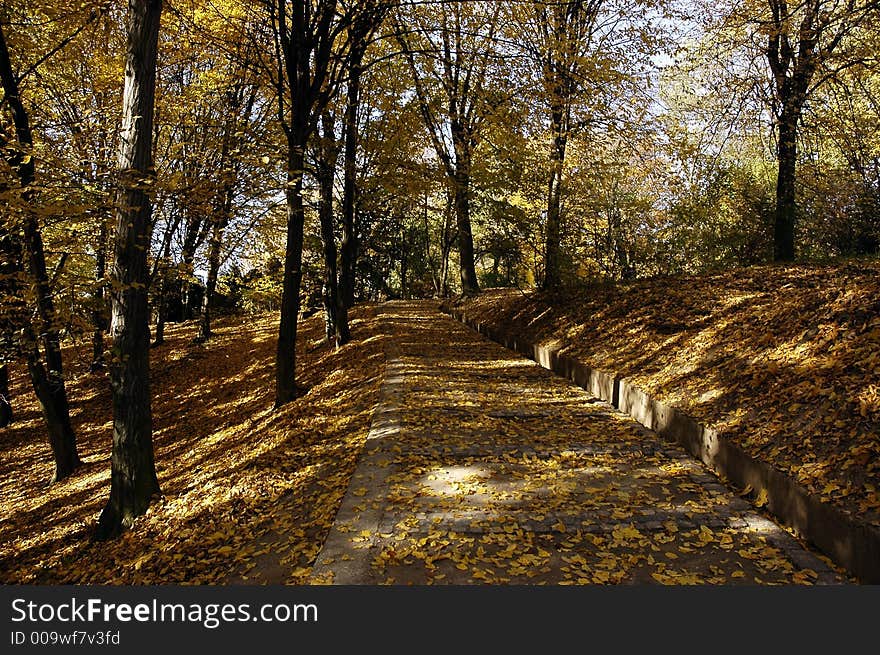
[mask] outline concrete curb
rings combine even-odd
[[[384,503],[387,492],[387,478],[395,469],[388,463],[395,458],[390,449],[399,431],[399,395],[404,375],[402,363],[394,356],[387,358],[384,379],[377,406],[374,411],[369,432],[358,463],[326,540],[312,568],[310,579],[345,585],[371,584],[372,576],[371,562],[376,553],[376,541],[384,510]]]
[[[790,527],[863,583],[880,584],[880,529],[858,521],[820,500],[791,478],[762,461],[757,460],[714,430],[699,423],[679,409],[655,399],[625,378],[593,368],[559,352],[560,348],[531,343],[468,317],[463,311],[444,308],[452,317],[488,338],[535,361],[542,366],[566,378],[630,416],[646,427],[669,439],[682,444],[689,453],[719,475],[725,477],[739,487],[751,486],[755,494],[765,492],[768,500],[767,508],[780,522]]]

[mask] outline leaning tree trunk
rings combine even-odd
[[[304,219],[304,210],[302,194],[305,142],[305,130],[293,128],[288,139],[288,179],[286,196],[287,206],[287,218],[286,251],[284,265],[279,331],[276,355],[276,395],[275,408],[279,407],[296,398],[300,394],[295,379],[297,322],[300,308],[300,289],[302,277],[302,258]]]
[[[114,358],[109,367],[113,401],[113,441],[110,497],[100,516],[96,533],[97,538],[107,538],[130,526],[134,519],[146,511],[159,486],[154,463],[149,368],[149,315],[147,287],[149,280],[147,257],[150,239],[151,202],[148,191],[153,181],[151,144],[154,102],[157,46],[162,0],[129,0],[128,33],[123,101],[123,120],[118,164],[120,176],[117,198],[111,328]]]
[[[35,340],[27,355],[27,364],[34,389],[39,401],[47,424],[49,440],[55,464],[55,471],[51,481],[55,482],[69,476],[81,463],[78,456],[74,434],[70,424],[69,409],[64,388],[57,385],[53,371],[48,371],[41,360]]]
[[[47,423],[49,438],[55,462],[55,470],[52,481],[58,481],[70,475],[81,463],[77,451],[75,436],[70,420],[69,405],[64,382],[63,365],[59,334],[55,322],[55,310],[50,292],[42,241],[35,217],[31,216],[25,220],[24,241],[28,273],[34,284],[37,300],[37,312],[41,320],[41,339],[46,363],[41,358],[36,336],[29,330],[27,357],[29,370],[34,388]]]
[[[780,262],[793,261],[795,256],[794,247],[794,233],[797,209],[795,185],[796,180],[797,138],[797,127],[800,109],[785,107],[778,122],[778,140],[777,161],[778,167],[775,222],[774,223],[774,260]]]
[[[17,79],[12,69],[4,34],[0,27],[0,72],[6,103],[11,111],[19,147],[10,149],[7,143],[7,157],[10,167],[17,172],[22,190],[21,198],[26,210],[23,225],[23,237],[16,258],[27,272],[36,297],[36,308],[41,324],[41,338],[46,362],[41,358],[37,338],[28,322],[25,328],[27,345],[25,349],[32,382],[46,420],[55,463],[54,481],[67,477],[80,464],[73,430],[70,421],[68,401],[64,381],[60,338],[56,324],[54,304],[51,294],[42,239],[37,220],[30,207],[33,196],[32,186],[35,176],[34,158],[28,151],[34,146],[29,119],[20,98]]]

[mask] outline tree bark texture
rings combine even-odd
[[[300,289],[302,277],[302,253],[304,226],[304,210],[302,194],[305,143],[306,139],[304,131],[291,131],[288,146],[288,180],[286,196],[287,213],[286,249],[282,285],[282,294],[278,341],[276,355],[276,408],[296,398],[300,393],[295,380],[297,323],[300,309]]]
[[[337,261],[338,255],[335,241],[333,207],[333,184],[338,150],[336,144],[333,116],[326,111],[322,119],[323,132],[316,159],[316,176],[319,188],[319,204],[318,211],[323,248],[324,272],[322,295],[325,317],[325,333],[328,341],[336,341],[338,305],[340,304]]]
[[[355,218],[357,202],[357,169],[356,165],[357,143],[359,138],[357,117],[360,103],[361,53],[353,53],[347,92],[347,99],[345,119],[344,169],[342,215],[341,268],[341,301],[337,319],[339,330],[344,342],[350,339],[347,310],[354,305],[355,291],[355,277],[358,253],[358,242]]]
[[[466,294],[471,294],[480,291],[475,268],[475,261],[472,229],[470,217],[470,195],[472,144],[466,130],[453,122],[453,129],[452,134],[455,147],[455,160],[454,179],[455,183],[454,200],[458,240],[460,280],[462,292]]]
[[[128,33],[123,101],[123,120],[118,165],[120,178],[117,199],[117,222],[115,227],[111,327],[113,358],[109,368],[113,400],[113,440],[110,497],[99,519],[96,537],[106,538],[118,533],[146,511],[153,497],[160,490],[154,463],[149,365],[148,253],[151,223],[151,203],[149,190],[153,180],[152,159],[152,140],[157,47],[162,0],[130,0],[127,21]]]

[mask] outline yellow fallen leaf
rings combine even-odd
[[[757,507],[763,507],[767,505],[769,500],[767,490],[762,488],[754,502]]]

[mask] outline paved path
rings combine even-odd
[[[313,572],[312,582],[344,584],[593,584],[597,583],[746,584],[836,583],[843,580],[815,555],[733,493],[682,450],[567,381],[480,336],[438,312],[431,302],[394,302],[379,308],[390,334],[398,335],[388,358],[385,382],[365,450]]]

